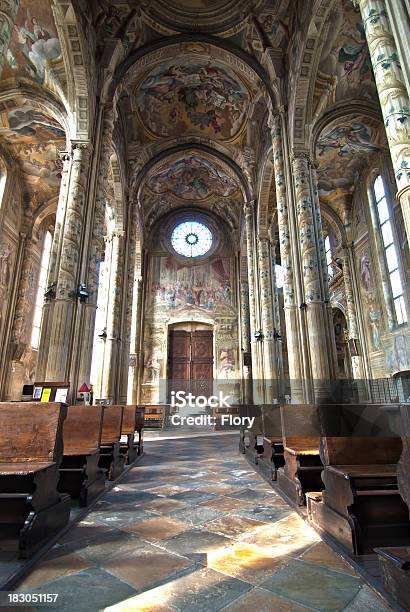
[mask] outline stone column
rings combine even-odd
[[[111,260],[109,280],[109,288],[107,310],[107,323],[106,332],[107,336],[105,342],[102,379],[102,398],[108,399],[115,402],[119,399],[116,396],[116,392],[118,377],[118,366],[120,334],[120,328],[122,277],[122,267],[119,263],[123,261],[124,235],[124,231],[114,231],[111,237],[112,244],[111,253]]]
[[[260,347],[260,341],[255,338],[255,332],[259,331],[258,322],[258,316],[256,292],[257,282],[256,274],[255,241],[255,222],[254,218],[255,208],[255,202],[251,201],[246,203],[244,207],[245,219],[245,229],[247,252],[248,286],[249,288],[249,310],[251,341],[252,369],[253,380],[257,382],[254,385],[254,391],[253,396],[255,403],[261,403],[263,393],[261,371],[262,373]]]
[[[49,381],[60,381],[69,380],[69,367],[71,355],[73,336],[72,332],[74,314],[77,302],[79,263],[84,219],[85,193],[89,163],[88,147],[86,143],[74,143],[72,159],[68,184],[68,192],[64,228],[61,238],[61,253],[56,272],[55,300],[52,306],[52,319],[49,323],[49,330],[47,362],[44,378]],[[43,349],[40,344],[39,353]]]
[[[354,297],[352,282],[350,262],[349,251],[350,247],[346,247],[342,257],[343,273],[346,301],[346,310],[348,326],[348,339],[354,341],[358,341],[359,339],[356,308]],[[364,378],[362,365],[360,356],[351,356],[353,376],[356,379],[360,379]]]
[[[135,304],[133,315],[133,325],[134,329],[133,338],[134,341],[131,346],[131,355],[133,355],[133,361],[131,377],[132,377],[132,391],[131,404],[137,404],[139,400],[139,385],[141,377],[140,372],[142,366],[140,344],[141,320],[142,315],[143,293],[143,285],[142,278],[137,278],[135,284],[135,292],[133,300]]]
[[[276,113],[271,118],[272,147],[275,177],[279,238],[281,264],[284,272],[283,285],[285,321],[286,328],[290,381],[292,398],[293,402],[304,401],[302,355],[303,347],[300,340],[299,327],[299,315],[296,294],[294,273],[295,265],[292,259],[291,230],[290,226],[288,202],[292,192],[288,194],[284,156],[283,121],[282,113]]]
[[[294,179],[297,219],[304,289],[304,301],[302,305],[306,318],[306,326],[308,335],[311,370],[316,401],[328,398],[331,370],[329,366],[327,313],[323,297],[321,261],[320,247],[317,240],[315,226],[315,202],[311,187],[310,166],[309,156],[303,152],[297,152],[292,157],[292,167]]]
[[[272,291],[272,266],[269,240],[267,236],[258,236],[258,243],[259,272],[260,290],[260,297],[262,325],[263,339],[263,365],[265,389],[265,403],[271,404],[274,398],[278,398],[277,390],[278,376],[276,347],[274,337],[274,299]]]
[[[398,189],[398,196],[401,206],[408,239],[410,243],[410,101],[402,68],[384,0],[354,0],[355,4],[360,7],[378,92]]]
[[[251,351],[251,338],[250,321],[249,298],[249,285],[247,279],[240,279],[240,312],[241,334],[241,350],[242,348],[241,359],[244,357],[243,353],[249,354]],[[250,365],[245,365],[243,362],[242,366],[243,378],[243,396],[245,404],[252,404],[252,369]]]
[[[2,73],[3,67],[13,30],[19,6],[19,0],[0,0],[0,74]]]

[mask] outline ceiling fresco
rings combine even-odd
[[[160,216],[174,209],[196,206],[213,212],[225,219],[232,228],[238,226],[242,200],[242,193],[237,179],[232,172],[225,164],[215,157],[194,149],[172,155],[152,168],[141,186],[139,199],[143,207],[146,225],[151,226]]]
[[[336,4],[331,15],[331,26],[322,51],[322,58],[319,66],[315,92],[315,108],[318,105],[321,95],[325,94],[328,105],[349,98],[377,100],[377,92],[363,26],[359,9],[354,7],[353,3],[349,0],[345,0]],[[329,87],[332,92],[331,96],[328,95]]]
[[[60,184],[62,164],[58,152],[65,149],[65,133],[57,122],[41,111],[33,107],[29,101],[21,100],[19,105],[11,110],[6,109],[0,112],[0,142],[4,143],[12,156],[20,166],[27,189],[31,192],[36,193],[39,199],[48,200],[58,192]]]
[[[380,152],[387,144],[385,138],[381,133],[379,121],[360,114],[356,114],[343,118],[339,118],[328,124],[318,138],[316,148],[316,156],[319,163],[318,175],[320,196],[325,202],[327,197],[331,199],[335,190],[348,190],[352,189],[362,166],[370,155]]]
[[[6,60],[2,74],[3,78],[22,76],[33,79],[40,83],[44,82],[47,64],[61,56],[61,49],[49,0],[21,0],[16,19],[9,48],[6,55]]]
[[[233,141],[243,129],[247,116],[250,99],[250,93],[245,85],[233,71],[217,61],[202,57],[185,56],[175,60],[171,60],[151,71],[140,84],[137,95],[138,113],[143,126],[155,137],[176,137],[182,134],[194,133],[222,141]]]
[[[148,188],[153,192],[158,194],[171,193],[175,196],[187,200],[204,200],[214,195],[225,197],[230,196],[238,190],[238,185],[234,179],[229,176],[221,169],[204,157],[197,155],[190,155],[180,159],[176,160],[154,174],[148,179],[147,184]]]

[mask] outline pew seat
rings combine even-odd
[[[64,424],[64,456],[59,470],[60,478],[58,487],[59,491],[67,493],[74,499],[78,499],[81,507],[86,506],[105,490],[105,470],[99,467],[101,438],[104,407],[99,405],[95,406],[77,406],[69,406],[67,418]]]
[[[99,467],[105,469],[109,480],[115,480],[122,472],[124,468],[126,458],[121,452],[120,443],[124,406],[113,406],[104,406],[100,452]]]
[[[257,461],[260,471],[270,480],[277,481],[277,472],[279,468],[284,466],[284,451],[283,442],[281,438],[263,436],[263,452],[258,456]]]
[[[0,547],[3,540],[10,542],[18,551],[21,558],[27,558],[31,556],[68,523],[70,515],[70,497],[57,491],[58,477],[58,467],[61,461],[63,444],[63,423],[67,413],[67,408],[64,404],[54,403],[17,403],[0,403]]]
[[[302,507],[306,502],[306,494],[313,491],[317,492],[323,490],[323,484],[321,477],[323,466],[320,456],[320,428],[316,406],[308,404],[289,404],[280,407],[282,434],[284,450],[283,456],[284,466],[277,469],[277,479],[279,487],[294,504]]]

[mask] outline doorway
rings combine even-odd
[[[180,325],[170,328],[168,346],[168,403],[170,400],[172,391],[182,391],[196,395],[203,395],[208,396],[212,394],[213,384],[213,366],[214,362],[213,351],[213,330],[204,325],[186,324],[183,330]]]

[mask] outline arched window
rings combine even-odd
[[[38,349],[39,345],[41,323],[44,300],[44,294],[46,289],[47,279],[52,243],[52,235],[50,231],[47,231],[44,241],[40,270],[37,294],[36,297],[35,307],[31,340],[31,345],[33,349]]]
[[[329,236],[328,234],[325,238],[325,248],[327,267],[328,274],[329,278],[333,278],[334,272],[332,265],[332,250]]]
[[[407,314],[402,280],[397,249],[395,242],[390,210],[384,183],[382,176],[378,175],[374,181],[373,186],[373,196],[377,212],[377,216],[383,244],[386,266],[389,277],[391,293],[394,305],[396,320],[398,326],[406,323],[408,319]]]

